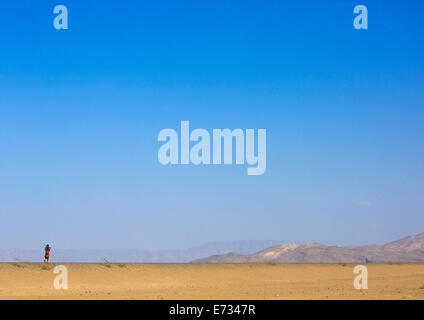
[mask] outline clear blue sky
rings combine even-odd
[[[0,248],[42,248],[46,242],[57,248],[173,248],[195,246],[208,241],[246,239],[291,239],[337,244],[381,243],[424,231],[423,197],[424,185],[424,30],[423,1],[102,1],[2,1],[0,10]],[[261,176],[247,176],[245,166],[161,166],[157,159],[159,131],[164,128],[179,128],[180,120],[190,120],[191,128],[267,128],[267,172]],[[353,28],[353,7],[358,4],[368,5],[370,29],[359,31]],[[69,30],[55,30],[53,9],[56,4],[65,4],[69,11]]]

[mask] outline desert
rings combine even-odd
[[[424,299],[424,264],[408,263],[365,264],[368,270],[368,290],[355,290],[353,283],[355,276],[353,270],[356,264],[284,264],[262,263],[227,264],[221,263],[134,264],[110,263],[62,263],[68,269],[68,289],[56,290],[53,284],[57,274],[53,273],[54,267],[61,264],[50,264],[17,262],[17,263],[0,263],[0,299],[76,299],[80,300],[97,299],[185,300],[198,299],[257,299],[261,300],[302,299]]]

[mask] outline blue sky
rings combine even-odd
[[[39,248],[48,243],[57,248],[174,248],[194,246],[210,241],[248,239],[289,239],[337,244],[381,243],[424,231],[423,197],[424,183],[424,85],[423,2],[412,1],[117,1],[2,1],[0,10],[0,248]],[[162,128],[179,129],[180,120],[189,120],[191,128],[267,128],[267,172],[261,176],[246,176],[246,166],[162,166],[157,159],[157,135]],[[369,12],[368,30],[353,29],[353,7],[358,4],[366,4]],[[56,4],[65,4],[69,12],[69,30],[55,30],[53,9]]]

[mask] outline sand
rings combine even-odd
[[[0,299],[166,299],[320,299],[424,299],[424,264],[367,264],[368,272],[368,290],[354,290],[353,282],[355,275],[353,271],[355,264],[182,264],[91,264],[63,263],[68,269],[68,290],[58,290],[54,288],[53,283],[56,276],[53,272],[54,265],[50,264],[50,269],[44,269],[43,264],[27,263],[0,263]]]

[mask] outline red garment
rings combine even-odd
[[[48,259],[49,258],[49,254],[51,253],[46,253],[45,255],[45,259]]]

